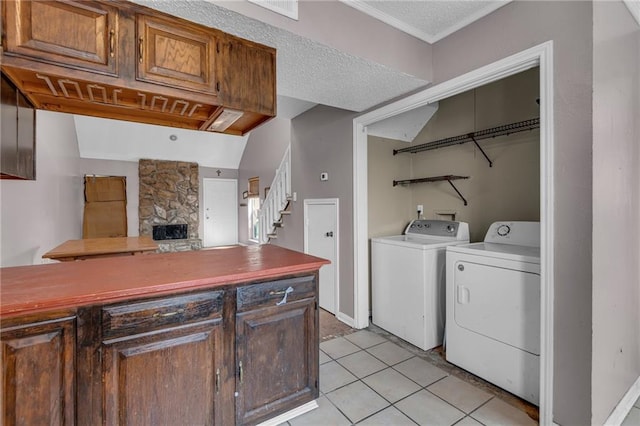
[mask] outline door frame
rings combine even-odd
[[[336,228],[334,240],[335,255],[334,276],[334,311],[337,318],[341,315],[339,302],[340,302],[339,293],[340,295],[339,266],[339,237],[340,233],[339,214],[339,198],[325,198],[321,199],[304,199],[304,214],[303,218],[304,228],[304,253],[308,254],[308,244],[309,240],[308,235],[308,210],[309,206],[314,205],[331,204],[335,206],[335,218]],[[318,282],[318,289],[320,286]]]
[[[234,206],[238,206],[238,179],[226,178],[203,178],[202,197],[203,200],[202,205],[202,227],[203,233],[202,237],[203,247],[208,247],[205,246],[206,236],[206,231],[205,220],[206,216],[207,194],[206,188],[208,183],[224,181],[228,182],[232,182],[235,184],[235,188],[234,192],[235,200]],[[239,240],[238,229],[238,212],[233,216],[235,221],[234,228],[236,232],[235,244],[238,244]]]
[[[554,126],[553,41],[548,41],[484,66],[355,118],[353,122],[353,180],[354,202],[353,206],[354,276],[354,309],[353,327],[364,328],[369,325],[369,278],[368,213],[367,126],[377,122],[507,77],[537,66],[540,70],[540,213],[541,239],[541,300],[540,407],[540,424],[553,424],[553,355],[554,257],[554,216]]]

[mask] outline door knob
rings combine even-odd
[[[331,230],[330,232],[326,232],[325,236],[328,237],[333,237],[333,233]]]

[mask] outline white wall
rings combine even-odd
[[[592,218],[592,52],[592,3],[583,1],[515,1],[433,45],[434,80],[437,84],[549,40],[553,41],[554,116],[555,162],[554,175],[555,239],[554,280],[554,421],[564,425],[583,425],[591,423],[592,301],[592,240],[591,236]]]
[[[41,255],[67,240],[81,238],[83,199],[82,174],[78,172],[79,154],[73,119],[71,115],[37,110],[36,119],[36,181],[0,180],[1,206],[1,240],[0,263],[2,267],[38,264],[42,263]]]
[[[640,28],[622,2],[594,2],[593,107],[593,330],[592,405],[592,424],[602,424],[633,383],[640,377],[640,271],[638,267],[640,254]]]

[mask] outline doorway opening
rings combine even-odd
[[[551,41],[539,45],[425,90],[354,119],[354,260],[354,314],[353,323],[356,328],[366,328],[369,324],[369,233],[368,216],[369,210],[368,187],[368,134],[367,127],[386,119],[439,101],[508,77],[537,66],[540,70],[539,81],[540,103],[540,168],[539,172],[540,204],[540,267],[541,271],[540,288],[541,299],[540,304],[540,424],[550,424],[553,420],[553,275],[554,243],[553,204],[554,200],[553,115],[553,45]]]

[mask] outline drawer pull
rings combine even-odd
[[[143,62],[144,50],[144,41],[143,37],[140,37],[139,40],[139,63],[141,63]]]
[[[173,316],[179,314],[184,313],[184,309],[181,308],[176,311],[163,313],[157,312],[153,314],[153,318],[168,317]]]
[[[243,382],[243,368],[242,361],[240,361],[239,364],[239,381],[241,385]]]
[[[113,58],[115,54],[115,30],[113,29],[111,29],[109,35],[109,36],[110,56]]]
[[[216,371],[215,384],[216,394],[219,393],[220,387],[220,370],[219,367]]]
[[[287,298],[288,294],[293,292],[294,290],[290,285],[286,290],[276,291],[272,291],[268,294],[273,295],[278,295],[283,294],[283,297],[281,301],[276,303],[276,307],[277,306],[283,305],[287,303]]]

